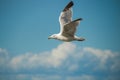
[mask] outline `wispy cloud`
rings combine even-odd
[[[28,74],[30,75],[24,74],[19,74],[15,75],[11,75],[7,76],[9,75],[4,75],[0,76],[0,79],[5,80],[95,80],[97,79],[93,76],[91,75],[87,75],[73,76],[67,76],[53,75],[43,75],[39,74],[33,75]]]
[[[96,80],[96,78],[90,75],[82,75],[80,76],[73,76],[75,77],[71,76],[68,76],[66,80]]]
[[[8,61],[9,57],[7,50],[5,49],[0,48],[0,67],[2,67],[6,66]]]

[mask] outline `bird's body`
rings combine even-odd
[[[72,21],[72,12],[71,7],[73,6],[73,2],[71,2],[73,1],[69,2],[67,6],[65,7],[61,13],[59,18],[60,26],[60,31],[58,34],[54,34],[48,38],[51,39],[55,39],[68,42],[71,41],[75,41],[73,40],[79,41],[83,41],[86,39],[78,37],[74,35],[76,31],[76,29],[78,25],[82,19],[83,18],[79,18],[77,19]]]

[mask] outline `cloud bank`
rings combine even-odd
[[[12,58],[10,62],[11,67],[15,69],[24,68],[30,68],[30,69],[38,67],[43,67],[47,68],[51,67],[56,68],[62,66],[64,62],[69,56],[73,54],[76,47],[75,45],[69,43],[65,43],[58,46],[58,47],[50,51],[41,53],[28,53],[30,52],[20,55],[17,56]]]
[[[21,74],[22,76],[15,75],[18,77],[25,78],[25,79],[29,77],[30,79],[28,80],[40,80],[38,79],[45,80],[67,80],[80,80],[78,79],[87,80],[101,80],[99,79],[108,80],[112,80],[113,78],[117,78],[115,79],[118,80],[120,79],[119,75],[120,69],[120,63],[119,65],[120,59],[120,53],[118,52],[113,52],[110,50],[103,50],[90,47],[79,48],[79,47],[72,43],[64,43],[59,45],[58,46],[50,51],[48,51],[37,53],[32,53],[28,52],[23,54],[11,57],[10,56],[8,51],[7,53],[7,50],[0,48],[0,65],[1,71],[0,74],[5,73],[5,70],[2,70],[2,68],[7,69],[8,69],[13,72],[14,74],[16,70],[18,73],[22,71],[20,70],[29,71],[36,70],[37,73],[35,74],[41,74],[37,76],[35,75],[28,75],[26,76]],[[44,72],[44,74],[48,73],[52,75],[45,77],[47,75],[43,75]],[[4,78],[5,77],[0,75],[0,78]],[[42,69],[42,72],[38,72],[41,71]],[[65,75],[62,74],[65,73]],[[41,76],[42,75],[44,76]],[[75,75],[77,76],[74,76]],[[102,76],[99,76],[100,75]]]

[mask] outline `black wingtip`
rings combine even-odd
[[[63,11],[66,11],[70,9],[68,8],[70,8],[74,5],[73,1],[70,1],[64,9]]]
[[[77,19],[80,20],[80,21],[84,19],[82,18]]]
[[[77,18],[79,19],[74,20],[74,23],[76,21],[80,21],[84,19],[80,18]]]

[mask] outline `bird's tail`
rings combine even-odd
[[[75,40],[80,41],[84,41],[85,39],[86,38],[80,37],[75,36]]]

